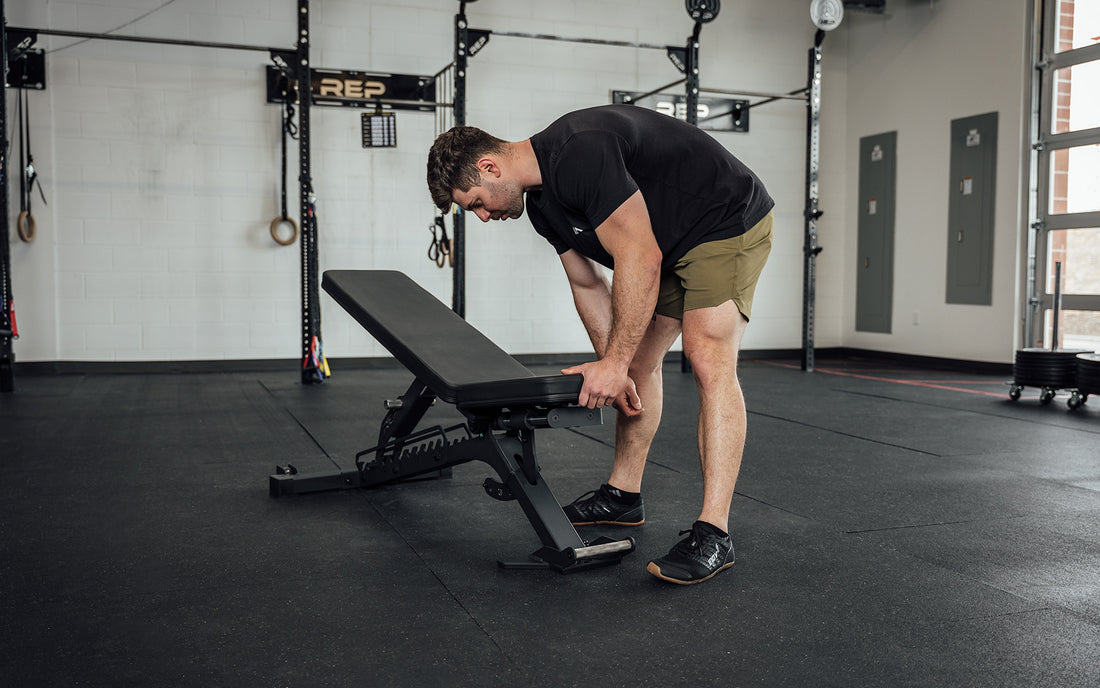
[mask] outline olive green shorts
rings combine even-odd
[[[662,273],[656,313],[681,320],[685,311],[701,308],[718,306],[732,299],[747,320],[750,316],[755,287],[771,250],[773,231],[773,215],[770,211],[764,218],[743,235],[701,244],[688,251],[670,271]]]

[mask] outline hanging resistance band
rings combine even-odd
[[[13,299],[8,298],[6,312],[0,313],[6,316],[6,320],[0,320],[0,337],[9,337],[13,339],[19,339],[19,333],[15,315]]]
[[[309,366],[315,369],[318,380],[322,382],[326,378],[331,376],[331,370],[323,352],[323,348],[319,339],[317,336],[312,336],[310,344],[309,357],[303,361],[302,367],[305,371]]]
[[[281,172],[280,205],[281,215],[272,220],[270,226],[270,233],[275,242],[284,246],[293,244],[297,240],[299,233],[299,228],[296,222],[288,216],[287,205],[287,138],[297,139],[297,127],[293,124],[294,114],[293,100],[288,92],[286,99],[286,106],[282,122],[281,135]],[[278,230],[284,224],[289,224],[292,232],[289,238],[281,237]]]
[[[449,261],[451,267],[453,267],[453,257],[452,253],[453,243],[449,237],[444,219],[442,215],[436,217],[433,224],[429,226],[432,236],[432,240],[427,253],[429,259],[442,269]]]

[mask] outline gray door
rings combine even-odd
[[[990,305],[992,297],[992,270],[997,128],[998,115],[994,112],[951,121],[951,169],[947,248],[947,268],[946,303]]]
[[[860,138],[857,290],[856,331],[891,333],[893,278],[896,149],[897,131]]]

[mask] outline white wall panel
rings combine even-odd
[[[843,205],[848,229],[845,248],[843,340],[849,346],[892,352],[982,361],[1011,362],[1015,346],[1020,235],[1023,225],[1019,192],[1026,164],[1022,143],[1027,126],[1024,100],[1026,87],[1021,80],[1027,59],[1028,0],[970,0],[947,2],[892,2],[887,16],[856,16],[848,25],[849,52],[846,169],[837,173],[857,180],[859,137],[898,130],[895,283],[892,334],[855,332],[856,216],[855,184]],[[992,306],[945,304],[948,200],[951,192],[949,142],[951,119],[999,111]]]

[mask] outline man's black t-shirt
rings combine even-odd
[[[594,230],[636,191],[641,190],[658,244],[663,254],[662,269],[671,268],[687,251],[701,243],[738,236],[757,224],[775,205],[757,176],[704,131],[670,116],[628,105],[609,105],[577,111],[561,117],[530,140],[539,165],[543,183],[541,189],[527,192],[526,207],[535,229],[562,254],[571,248],[612,269],[613,259],[600,244]]]

